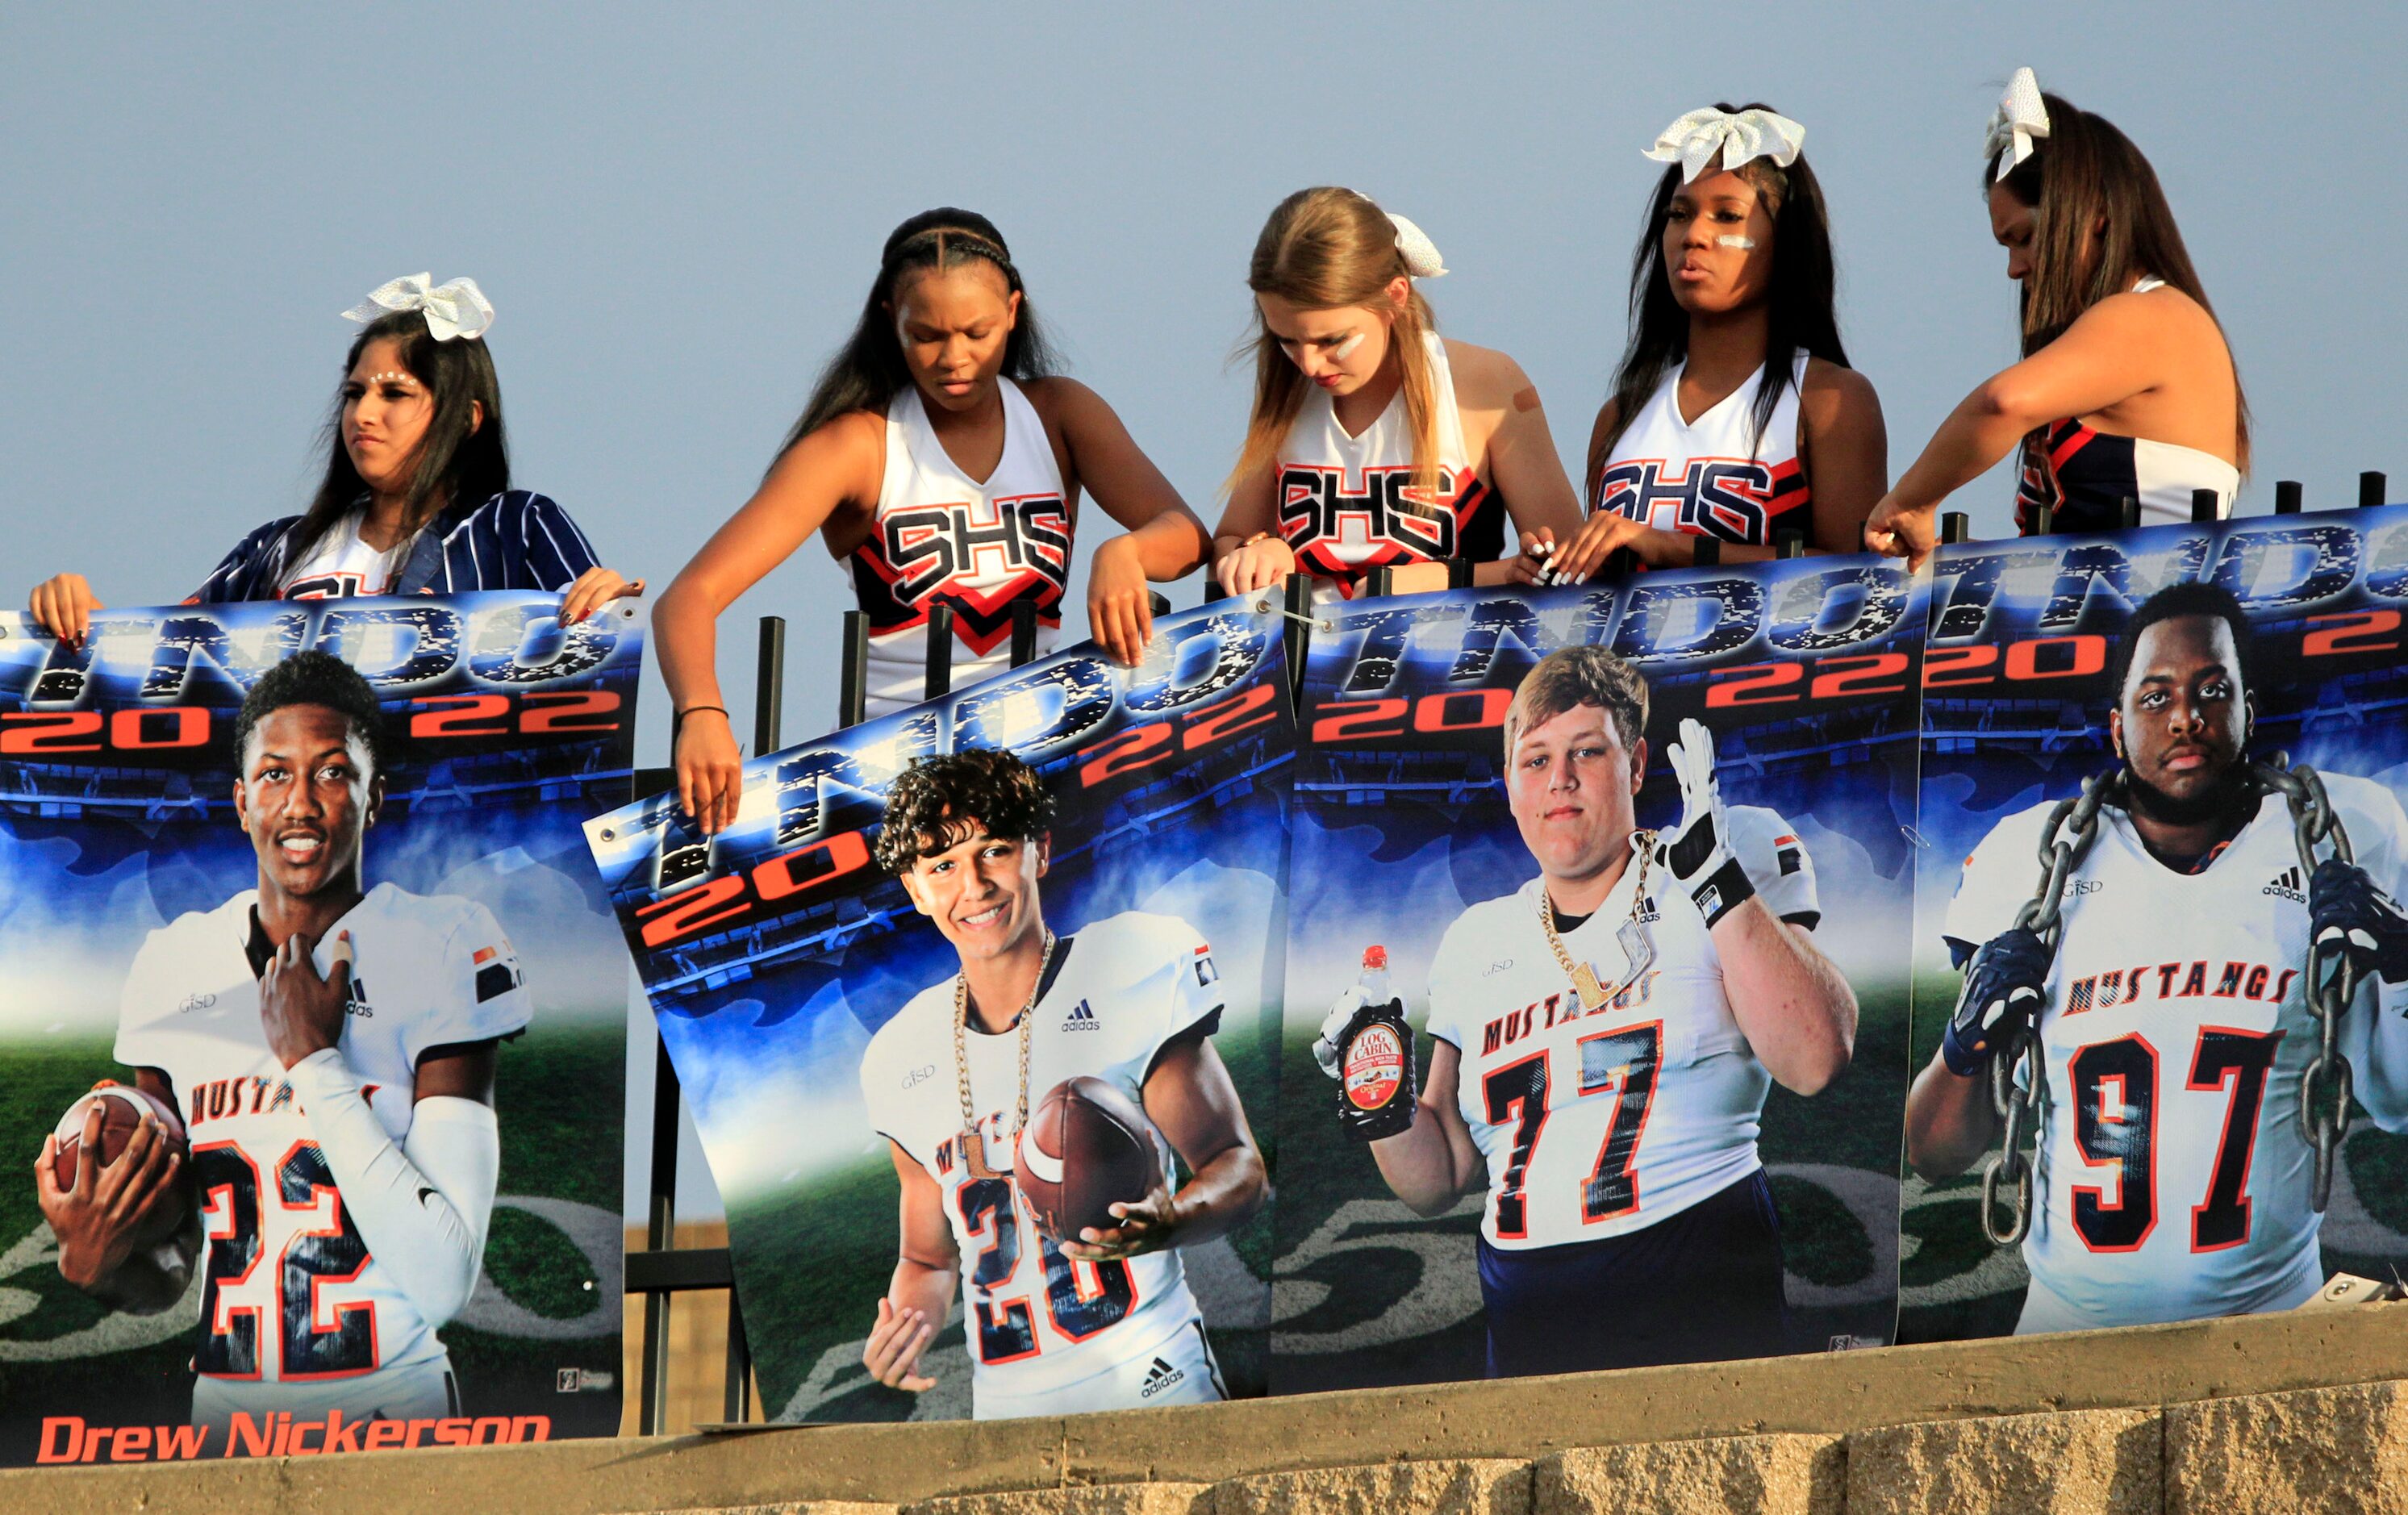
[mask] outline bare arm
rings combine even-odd
[[[1043,380],[1040,394],[1062,431],[1077,481],[1126,533],[1100,544],[1091,563],[1088,603],[1090,625],[1096,639],[1123,663],[1137,664],[1153,631],[1148,581],[1168,582],[1192,572],[1208,556],[1211,544],[1200,520],[1131,436],[1113,409],[1089,388],[1065,378]]]
[[[786,451],[751,499],[713,535],[661,595],[652,615],[653,648],[675,710],[696,712],[679,721],[675,759],[681,809],[710,835],[732,823],[740,793],[741,754],[733,734],[715,668],[716,618],[848,504],[876,501],[883,462],[883,420],[869,412],[855,412],[818,429]]]
[[[1985,381],[1953,409],[1917,459],[1873,511],[1868,525],[1869,540],[1877,550],[1918,559],[1930,549],[1939,507],[1947,497],[2005,457],[2029,431],[2053,421],[2107,409],[2163,384],[2168,365],[2191,354],[2174,328],[2183,311],[2153,295],[2123,294],[2095,304],[2046,348]]]
[[[952,1306],[960,1258],[943,1211],[942,1193],[933,1179],[899,1148],[890,1141],[890,1153],[901,1185],[898,1259],[886,1293],[879,1301],[876,1320],[864,1348],[863,1364],[881,1383],[916,1393],[934,1387],[936,1380],[916,1372],[920,1357],[944,1323]]]
[[[1413,1124],[1399,1135],[1369,1143],[1373,1157],[1393,1193],[1417,1214],[1430,1217],[1443,1212],[1466,1193],[1486,1181],[1484,1162],[1457,1108],[1460,1052],[1451,1042],[1435,1039]]]
[[[1294,552],[1279,534],[1274,498],[1276,485],[1272,471],[1266,469],[1237,483],[1213,535],[1211,572],[1226,593],[1239,596],[1278,586],[1298,570]]]
[[[1123,1223],[1109,1230],[1083,1229],[1078,1241],[1062,1241],[1064,1254],[1084,1261],[1104,1261],[1206,1241],[1241,1223],[1258,1209],[1266,1191],[1266,1170],[1237,1093],[1209,1037],[1191,1034],[1167,1045],[1142,1089],[1142,1107],[1190,1170],[1190,1179],[1174,1194],[1160,1187],[1140,1202],[1112,1206]]]
[[[1817,1093],[1845,1070],[1851,1059],[1857,1019],[1857,1001],[1844,978],[1813,943],[1810,931],[1774,916],[1759,895],[1727,911],[1713,926],[1711,934],[1721,963],[1732,1014],[1756,1055],[1779,1084],[1803,1096]]]
[[[1583,523],[1580,495],[1565,471],[1537,391],[1514,361],[1500,353],[1493,355],[1501,371],[1496,377],[1501,408],[1486,451],[1490,482],[1502,493],[1519,537],[1543,534],[1555,540],[1569,540]],[[1492,585],[1518,581],[1517,557],[1476,565],[1474,584]]]
[[[1990,1097],[1987,1071],[1969,1079],[1953,1073],[1937,1054],[1916,1077],[1907,1100],[1905,1130],[1906,1154],[1910,1165],[1927,1180],[1940,1181],[1966,1171],[1985,1154],[1998,1138],[2000,1122]]]
[[[1846,555],[1863,550],[1863,525],[1888,487],[1886,430],[1878,396],[1870,381],[1855,371],[1817,360],[1811,362],[1800,395],[1800,422],[1804,436],[1813,517],[1812,545],[1822,551]]]

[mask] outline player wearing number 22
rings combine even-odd
[[[934,1386],[918,1363],[948,1315],[957,1277],[965,1271],[974,1417],[988,1419],[1220,1400],[1225,1394],[1178,1251],[1224,1234],[1260,1207],[1267,1178],[1238,1094],[1211,1043],[1224,996],[1207,943],[1183,920],[1135,911],[1110,916],[1056,939],[1045,922],[1039,886],[1050,866],[1052,802],[1034,771],[1009,750],[970,750],[915,762],[891,789],[878,855],[960,956],[960,972],[915,996],[871,1038],[860,1073],[869,1118],[889,1142],[901,1187],[899,1258],[864,1350],[864,1363],[880,1381],[916,1393]],[[1118,1224],[1058,1238],[1044,1236],[1012,1179],[1034,1097],[1079,1076],[1104,1079],[1140,1109],[1156,1160],[1150,1193],[1110,1208]],[[1192,1175],[1174,1193],[1174,1151]]]
[[[500,1159],[492,1093],[498,1042],[527,1026],[531,1006],[513,951],[488,909],[471,900],[364,885],[364,839],[384,798],[378,700],[360,674],[325,652],[303,651],[271,669],[251,690],[236,721],[235,812],[257,853],[258,887],[153,931],[136,955],[125,983],[115,1054],[147,1092],[179,1108],[191,1136],[190,1165],[152,1161],[145,1193],[105,1208],[39,1174],[43,1208],[61,1242],[60,1270],[71,1282],[120,1308],[156,1312],[184,1296],[191,1254],[135,1245],[158,1207],[196,1207],[205,1240],[193,1422],[223,1430],[236,1412],[357,1422],[458,1415],[461,1403],[438,1329],[464,1306],[477,1281]],[[137,1134],[113,1168],[151,1151],[155,1139]]]
[[[1775,1354],[1789,1350],[1778,1215],[1756,1148],[1760,1116],[1771,1082],[1812,1095],[1843,1072],[1851,1055],[1857,1010],[1852,991],[1812,942],[1820,915],[1812,864],[1792,829],[1772,810],[1720,803],[1711,733],[1689,720],[1669,751],[1683,800],[1679,826],[1660,836],[1636,827],[1634,802],[1648,762],[1646,683],[1628,664],[1600,647],[1551,652],[1522,681],[1504,719],[1507,802],[1540,875],[1512,895],[1470,906],[1446,932],[1428,972],[1431,1066],[1415,1106],[1409,1062],[1397,1098],[1376,1111],[1341,1099],[1340,1115],[1369,1148],[1390,1189],[1420,1214],[1442,1213],[1469,1190],[1487,1190],[1477,1249],[1492,1377]],[[1350,990],[1326,1020],[1315,1053],[1335,1075],[1383,1014]],[[1399,1006],[1386,1008],[1387,1034],[1361,1046],[1411,1048]]]
[[[1931,1180],[1965,1171],[1999,1138],[1990,1065],[2028,1026],[2037,1034],[2045,1084],[2035,1154],[2035,1209],[2022,1250],[2031,1279],[2017,1332],[2116,1326],[2287,1308],[2312,1298],[2323,1281],[2309,1146],[2298,1124],[2303,1071],[2320,1049],[2308,986],[2344,955],[2353,959],[2360,988],[2340,1020],[2338,1047],[2353,1065],[2357,1098],[2386,1129],[2408,1129],[2407,923],[2392,902],[2408,883],[2408,824],[2390,792],[2359,777],[2324,775],[2329,799],[2356,857],[2302,869],[2287,800],[2257,778],[2244,753],[2252,730],[2248,624],[2238,600],[2219,586],[2186,583],[2157,593],[2135,610],[2121,641],[2110,732],[2120,765],[2088,847],[2059,886],[2060,940],[2015,922],[2042,880],[2038,854],[2052,807],[2046,803],[2004,818],[1970,855],[1942,932],[1967,979],[1939,1054],[1918,1076],[1908,1103],[1908,1161]]]

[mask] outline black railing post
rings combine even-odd
[[[1795,528],[1785,528],[1774,533],[1775,557],[1779,559],[1790,559],[1805,556],[1806,536],[1804,531]]]
[[[1693,566],[1718,566],[1721,561],[1722,540],[1718,537],[1708,536],[1700,536],[1693,543]]]
[[[780,750],[786,622],[781,616],[760,617],[756,680],[753,756],[757,757]]]
[[[868,636],[867,614],[856,609],[843,613],[839,697],[838,730],[856,725],[866,720]]]
[[[1970,515],[1961,511],[1944,512],[1941,519],[1941,540],[1943,545],[1956,545],[1970,540]]]
[[[728,1297],[728,1313],[723,1420],[730,1423],[742,1423],[750,1419],[752,1365],[749,1343],[737,1294],[731,1287]]]
[[[2195,523],[2213,523],[2221,518],[2220,499],[2216,490],[2202,487],[2192,490],[2191,521]]]
[[[925,623],[925,650],[924,699],[933,700],[948,694],[951,690],[951,667],[954,612],[950,606],[939,604],[930,607]]]
[[[1157,619],[1171,614],[1172,605],[1168,597],[1160,592],[1149,591],[1148,598],[1151,614]]]
[[[1457,590],[1472,587],[1475,564],[1469,558],[1458,556],[1447,560],[1449,590]]]
[[[2122,498],[2119,512],[2119,519],[2124,529],[2136,529],[2141,525],[2143,518],[2141,502],[2137,497],[2127,496]]]
[[[2383,504],[2386,482],[2385,474],[2378,471],[2363,471],[2359,476],[2358,505],[2360,508],[2378,507]]]
[[[2295,480],[2278,480],[2275,486],[2274,510],[2276,514],[2297,514],[2302,510],[2302,484]]]
[[[1620,580],[1632,575],[1639,568],[1639,560],[1635,551],[1627,546],[1611,550],[1600,566],[1599,577],[1608,580]]]
[[[1038,630],[1037,607],[1033,601],[1022,598],[1010,607],[1010,665],[1016,669],[1035,660]]]
[[[2043,503],[2034,507],[2031,515],[2031,536],[2050,536],[2054,529],[2054,507]]]
[[[1286,614],[1283,631],[1287,659],[1292,710],[1300,700],[1309,639],[1312,605],[1311,578],[1300,572],[1288,576],[1283,584],[1283,605]]]
[[[664,1039],[657,1042],[650,1165],[647,1247],[656,1253],[672,1247],[678,1154],[681,1087]],[[666,1435],[670,1296],[666,1292],[647,1292],[645,1301],[645,1336],[639,1407],[639,1424],[643,1435]]]
[[[1365,585],[1366,596],[1373,599],[1390,597],[1393,593],[1393,567],[1383,565],[1372,569],[1366,575]]]

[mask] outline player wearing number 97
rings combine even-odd
[[[146,1091],[179,1108],[191,1136],[190,1170],[167,1171],[140,1203],[106,1214],[39,1170],[43,1210],[59,1237],[61,1274],[88,1293],[130,1309],[163,1310],[184,1294],[176,1254],[135,1250],[144,1217],[185,1185],[206,1236],[192,1420],[222,1431],[236,1412],[360,1422],[458,1415],[461,1404],[438,1329],[464,1306],[477,1280],[500,1159],[493,1094],[497,1043],[527,1026],[531,1006],[512,950],[486,908],[468,899],[365,886],[363,843],[383,800],[385,779],[377,698],[358,672],[325,652],[304,651],[273,667],[250,692],[236,724],[235,812],[256,853],[257,887],[151,932],[125,981],[115,1054]],[[352,1444],[330,1421],[329,1445]]]
[[[2122,768],[2086,855],[2061,884],[2062,936],[2055,950],[2014,920],[2042,880],[2037,852],[2052,805],[2045,802],[2003,819],[1970,855],[1942,931],[1967,983],[1938,1055],[1917,1077],[1907,1106],[1907,1158],[1934,1181],[1967,1170],[1999,1139],[1989,1067],[2023,1027],[2036,1024],[2048,1094],[2037,1136],[2034,1214],[2022,1250],[2031,1279],[2017,1332],[2114,1326],[2287,1308],[2313,1297],[2322,1281],[2318,1215],[2311,1206],[2313,1151],[2297,1124],[2301,1076],[2320,1039],[2305,1003],[2312,939],[2357,955],[2362,986],[2339,1028],[2359,1101],[2386,1129],[2408,1129],[2408,1030],[2400,1014],[2408,970],[2408,923],[2392,902],[2408,883],[2408,822],[2390,792],[2361,778],[2325,773],[2324,786],[2355,851],[2355,866],[2328,859],[2303,877],[2286,799],[2255,780],[2245,755],[2254,718],[2246,667],[2250,627],[2235,596],[2214,585],[2189,583],[2164,589],[2138,607],[2122,636],[2110,732]]]
[[[881,1382],[917,1393],[934,1386],[919,1359],[946,1319],[964,1267],[974,1417],[987,1419],[1210,1401],[1226,1397],[1177,1250],[1219,1236],[1252,1215],[1265,1196],[1266,1172],[1236,1091],[1211,1043],[1224,996],[1208,946],[1188,922],[1164,915],[1122,912],[1056,939],[1046,924],[1039,886],[1050,866],[1052,802],[1034,771],[1010,751],[975,750],[920,760],[899,777],[890,793],[877,854],[959,955],[959,972],[916,995],[874,1036],[862,1062],[861,1083],[873,1127],[887,1138],[901,1186],[899,1257],[864,1349],[864,1364]],[[1080,1075],[1104,1079],[1141,1108],[1158,1162],[1151,1193],[1110,1208],[1120,1224],[1055,1240],[1041,1234],[1012,1179],[1017,1134],[1050,1089]],[[1174,1151],[1192,1175],[1174,1193]]]
[[[1791,827],[1771,810],[1721,805],[1711,733],[1692,720],[1669,751],[1683,796],[1680,824],[1658,836],[1637,829],[1634,802],[1647,765],[1647,686],[1633,667],[1603,648],[1579,646],[1548,654],[1523,680],[1504,718],[1507,801],[1539,875],[1513,894],[1469,907],[1446,932],[1428,972],[1430,1067],[1410,1126],[1369,1146],[1388,1186],[1417,1213],[1440,1214],[1475,1187],[1488,1192],[1477,1246],[1492,1377],[1773,1354],[1788,1350],[1778,1217],[1756,1148],[1760,1116],[1771,1082],[1812,1095],[1845,1070],[1857,1015],[1853,992],[1811,939],[1820,916],[1811,862]],[[1356,1008],[1350,993],[1325,1025],[1325,1036],[1344,1036]]]

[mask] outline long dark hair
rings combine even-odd
[[[2154,169],[2136,145],[2110,121],[2053,93],[2042,94],[2050,132],[2033,142],[2034,151],[2000,181],[2016,200],[2033,210],[2032,272],[2023,282],[2020,299],[2023,351],[2027,357],[2050,344],[2089,307],[2109,296],[2128,292],[2142,276],[2153,276],[2187,294],[2216,320]],[[2249,459],[2249,411],[2234,359],[2237,458],[2245,471]],[[2090,243],[2093,226],[2100,228],[2094,255]],[[1993,165],[1985,164],[1985,191]]]
[[[459,502],[481,503],[509,487],[507,445],[495,370],[481,338],[434,339],[422,311],[387,312],[367,324],[349,349],[343,370],[345,385],[364,350],[373,342],[388,338],[396,344],[401,364],[428,390],[434,405],[427,429],[411,459],[404,536],[418,532],[444,509]],[[327,462],[323,478],[293,538],[286,562],[295,565],[363,502],[369,490],[353,466],[341,434],[343,398],[340,386],[325,429]]]
[[[1737,171],[1757,190],[1772,216],[1774,247],[1765,360],[1752,411],[1756,444],[1758,448],[1800,350],[1841,366],[1848,366],[1836,318],[1836,275],[1824,198],[1813,172],[1802,153],[1784,169],[1763,158],[1753,159]],[[1672,164],[1660,178],[1635,250],[1629,293],[1629,336],[1613,382],[1614,425],[1591,449],[1584,489],[1592,510],[1598,502],[1600,470],[1617,441],[1670,368],[1686,358],[1689,319],[1673,295],[1661,242],[1674,194],[1683,185],[1682,165]],[[1720,110],[1771,109],[1758,102],[1737,107],[1722,102]]]
[[[1001,374],[1018,382],[1047,377],[1058,371],[1058,361],[1040,326],[1001,233],[984,216],[948,206],[924,211],[905,221],[885,239],[879,271],[853,333],[819,375],[802,413],[781,443],[781,455],[812,431],[856,409],[882,412],[895,396],[912,382],[899,342],[890,304],[906,275],[954,267],[975,260],[989,262],[1003,274],[1010,291],[1022,296],[1013,329],[1007,338]]]

